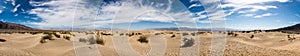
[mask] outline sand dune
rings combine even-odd
[[[69,40],[61,38],[53,38],[56,40],[49,40],[45,43],[40,43],[41,38],[46,34],[20,34],[16,33],[10,34],[0,34],[0,39],[5,40],[5,41],[0,42],[0,56],[73,56],[81,54],[84,55],[89,53],[98,56],[126,56],[130,55],[141,56],[180,56],[206,56],[210,55],[211,51],[212,44],[211,39],[212,41],[212,34],[208,33],[204,33],[193,35],[191,34],[183,36],[183,34],[179,32],[175,31],[136,31],[126,32],[118,31],[120,32],[99,31],[103,33],[98,36],[93,35],[95,34],[88,34],[84,32],[81,33],[73,32],[74,36]],[[300,35],[296,34],[290,34],[278,32],[268,32],[252,33],[254,32],[248,33],[232,32],[238,36],[231,35],[227,35],[226,40],[226,46],[224,50],[224,56],[240,56],[244,55],[249,56],[299,56],[300,51],[300,40],[299,42]],[[89,37],[100,38],[104,40],[104,44],[91,44],[77,41],[81,38],[87,38]],[[149,42],[144,42],[144,43],[137,41],[141,36],[146,36]],[[296,39],[291,40],[288,36],[289,36]],[[59,34],[61,35],[72,36],[65,34]],[[132,34],[130,33],[134,33],[133,36],[128,36]],[[184,38],[189,40],[183,41]],[[251,38],[252,34],[255,37]],[[193,33],[192,31],[187,33]]]

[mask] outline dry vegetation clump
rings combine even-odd
[[[182,33],[182,37],[183,36],[189,35],[189,33]]]
[[[233,35],[235,33],[231,32],[228,32],[227,35]]]
[[[72,38],[69,36],[63,36],[64,39],[69,40]]]
[[[175,32],[167,32],[167,34],[173,34]]]
[[[250,37],[251,39],[254,38],[254,35],[251,35]]]
[[[101,31],[101,35],[110,36],[108,35],[112,36],[114,34],[108,33],[102,33]]]
[[[173,38],[177,36],[174,34],[170,37]]]
[[[58,38],[62,37],[58,34],[54,32],[45,32],[42,34],[53,35]]]
[[[238,35],[238,34],[231,32],[229,32],[226,34],[234,37],[237,37]]]
[[[155,35],[161,35],[161,33],[155,33]]]
[[[120,36],[123,36],[124,34],[125,33],[120,33]]]
[[[4,39],[0,39],[0,42],[6,42],[6,40]]]
[[[89,37],[88,41],[90,45],[91,44],[95,44],[95,42],[96,42],[94,37]]]
[[[79,38],[79,42],[83,42],[86,43],[88,41],[84,38]]]
[[[38,34],[43,32],[28,32],[33,35]]]
[[[40,41],[40,43],[46,43],[46,40],[56,40],[52,38],[52,35],[46,35],[42,37]]]
[[[206,32],[197,32],[197,34],[204,34]]]
[[[183,45],[182,43],[181,48],[190,47],[194,45],[195,43],[194,44],[195,40],[192,38],[182,38],[182,41]]]
[[[58,38],[62,37],[59,35],[60,34],[55,33],[53,35]]]
[[[12,32],[2,32],[0,33],[8,34],[12,34]]]
[[[96,43],[101,45],[105,45],[105,42],[103,38],[96,38]]]
[[[63,31],[65,32],[60,32],[60,34],[67,34],[72,35],[71,32],[67,31]]]
[[[136,41],[139,41],[141,43],[148,43],[147,37],[145,36],[140,36],[138,40]]]
[[[27,32],[17,32],[20,34],[25,34]]]
[[[191,33],[192,36],[196,36],[196,34],[195,33]]]
[[[239,34],[234,34],[234,37],[237,37],[238,35]]]
[[[297,38],[293,37],[289,36],[291,35],[286,35],[289,37],[287,37],[289,41],[293,41]]]

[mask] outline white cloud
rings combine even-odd
[[[272,5],[267,5],[263,3],[277,2],[281,2],[282,3],[290,1],[288,0],[223,0],[224,3],[226,3],[221,6],[224,8],[234,8],[230,10],[225,11],[228,12],[226,16],[228,16],[234,13],[242,14],[250,14],[248,13],[252,14],[259,11],[265,11],[271,9],[275,9],[279,7]],[[259,17],[261,16],[256,16]],[[247,15],[245,15],[243,15],[245,16]],[[251,15],[248,15],[249,16]]]
[[[16,5],[12,11],[14,13],[19,9],[17,8],[21,5],[19,3],[17,6]]]
[[[225,0],[225,2],[237,4],[254,4],[261,3],[274,2],[288,2],[290,0]]]
[[[198,7],[203,6],[200,4],[193,4],[191,5],[187,8]]]
[[[205,9],[204,11],[207,13],[207,16],[210,21],[218,20],[216,21],[222,20],[226,20],[225,17],[224,11],[223,10],[221,6],[221,3],[220,2],[222,1],[218,0],[208,0],[210,1],[206,0],[200,0],[201,3]]]
[[[247,16],[251,17],[255,15],[253,14],[246,14],[242,16]]]
[[[85,27],[92,28],[95,24],[97,27],[107,25],[113,23],[127,23],[143,21],[149,21],[168,22],[172,22],[176,21],[183,22],[194,22],[194,20],[191,13],[185,8],[180,9],[177,11],[175,13],[171,7],[173,6],[167,4],[174,3],[180,3],[177,1],[168,0],[171,2],[167,3],[157,3],[149,5],[145,5],[145,4],[141,5],[140,1],[144,1],[143,0],[133,1],[130,2],[126,1],[108,4],[104,6],[103,5],[99,10],[97,6],[90,5],[86,5],[91,3],[84,0],[57,0],[59,1],[54,0],[56,1],[44,2],[35,2],[33,1],[30,3],[37,4],[33,6],[44,6],[42,5],[52,6],[49,8],[37,8],[30,11],[31,14],[36,14],[44,21],[40,22],[30,22],[30,24],[36,25],[40,27],[40,28],[47,27],[61,27],[65,26],[69,27],[73,26],[74,27]],[[168,6],[166,7],[162,6],[164,5]],[[177,6],[175,7],[179,7],[181,6]]]
[[[257,15],[253,17],[256,18],[260,18],[268,16],[271,16],[273,14],[269,13],[265,13],[267,14]]]

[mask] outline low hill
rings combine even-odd
[[[5,22],[0,21],[0,29],[7,29],[20,30],[34,30],[34,29],[24,25],[18,24],[13,23]]]

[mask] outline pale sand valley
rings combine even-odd
[[[160,56],[158,55],[167,56],[209,56],[213,45],[212,40],[214,34],[218,34],[225,35],[226,42],[223,54],[223,56],[300,56],[300,43],[300,34],[296,32],[292,33],[283,31],[260,31],[262,30],[254,31],[227,31],[223,32],[221,31],[217,32],[203,31],[178,31],[156,30],[132,31],[118,31],[102,30],[97,31],[2,31],[0,35],[0,56],[68,56],[83,55],[94,56],[92,55],[101,56],[135,56],[133,55],[142,56],[148,56],[146,55],[155,56]],[[131,53],[129,50],[136,51]]]

